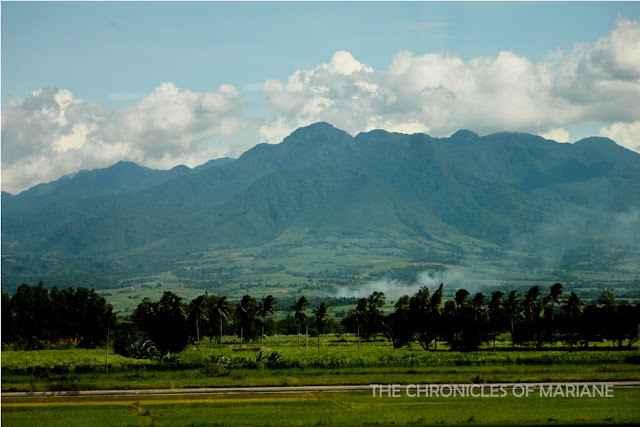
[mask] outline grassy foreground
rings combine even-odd
[[[452,352],[447,350],[426,351],[416,346],[394,350],[387,341],[377,341],[358,344],[347,339],[323,336],[319,351],[313,338],[307,350],[304,340],[299,350],[296,337],[270,337],[266,345],[246,346],[229,343],[220,348],[214,343],[203,342],[201,346],[192,345],[169,361],[127,358],[112,354],[108,356],[109,370],[107,374],[105,350],[68,349],[62,350],[2,351],[2,391],[39,391],[250,386],[323,385],[386,383],[462,383],[580,381],[640,381],[640,354],[635,350],[613,351],[602,350],[578,351],[553,349],[537,350],[513,350],[505,348],[467,353]]]
[[[503,398],[435,397],[373,397],[371,393],[319,393],[264,395],[239,395],[174,397],[114,398],[105,399],[93,398],[25,401],[2,399],[2,424],[8,426],[22,425],[39,426],[72,426],[167,425],[171,426],[206,425],[279,425],[523,425],[636,425],[640,420],[638,409],[640,389],[616,389],[612,398],[546,398],[535,395],[520,398],[509,396]]]
[[[575,365],[545,366],[536,365],[516,366],[472,366],[452,367],[442,366],[409,368],[393,367],[323,369],[319,368],[293,369],[246,369],[214,371],[195,369],[172,371],[148,371],[103,373],[51,374],[46,377],[27,375],[3,374],[2,379],[2,391],[52,391],[75,390],[126,389],[178,388],[254,386],[338,385],[348,385],[380,383],[471,383],[484,382],[489,383],[510,382],[640,381],[640,369],[637,365],[620,364],[583,366]]]

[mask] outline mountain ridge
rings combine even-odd
[[[468,130],[460,130],[448,138],[435,138],[425,134],[410,135],[377,130],[351,135],[326,123],[317,123],[294,131],[279,144],[258,144],[236,159],[216,159],[193,169],[179,167],[159,172],[128,162],[120,162],[108,168],[83,172],[17,195],[2,193],[2,285],[13,287],[23,281],[45,280],[55,285],[68,280],[96,280],[98,287],[111,287],[119,281],[141,274],[150,276],[184,274],[181,265],[196,265],[202,254],[251,251],[266,272],[272,264],[281,265],[287,273],[277,273],[290,281],[299,276],[290,264],[301,253],[324,260],[323,275],[334,277],[348,265],[352,272],[344,276],[355,282],[366,280],[372,269],[361,257],[390,255],[405,272],[415,264],[448,268],[472,260],[499,265],[544,265],[542,231],[552,226],[560,212],[576,212],[605,228],[614,215],[640,211],[640,155],[621,147],[606,138],[590,138],[575,144],[562,144],[533,135],[509,132],[480,136]],[[602,231],[592,228],[571,252],[597,259],[597,251],[621,246]],[[256,275],[234,276],[238,270],[254,271],[250,267],[213,261],[205,283],[216,283],[222,273],[238,286]],[[631,251],[616,254],[603,269],[607,271],[623,271],[626,278],[640,251],[640,244],[634,240]],[[558,262],[580,270],[580,258],[561,256]],[[350,258],[326,258],[332,252],[350,254]],[[310,281],[322,281],[319,272],[307,272]],[[576,235],[580,230],[568,228],[564,232]]]

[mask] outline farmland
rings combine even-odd
[[[385,338],[358,343],[353,335],[321,335],[319,349],[317,338],[301,338],[300,349],[296,335],[268,337],[264,343],[255,342],[242,345],[233,337],[224,337],[221,345],[207,340],[189,346],[182,352],[154,360],[129,358],[108,353],[109,374],[106,370],[106,349],[8,350],[2,352],[2,393],[20,391],[183,389],[203,387],[274,386],[368,384],[513,383],[595,381],[640,381],[640,356],[636,350],[611,350],[608,343],[600,343],[600,348],[584,351],[548,347],[541,350],[511,349],[501,340],[496,351],[488,347],[476,352],[463,353],[451,351],[443,343],[438,351],[427,351],[416,345],[395,349]],[[638,389],[616,389],[614,399],[594,398],[520,399],[509,396],[501,399],[424,397],[374,398],[370,392],[350,393],[300,393],[292,394],[111,397],[107,398],[84,397],[49,400],[2,398],[2,422],[8,425],[231,425],[302,425],[411,424],[424,425],[445,424],[498,425],[527,423],[531,425],[560,424],[633,424],[639,420],[636,406],[640,393]],[[246,415],[257,411],[261,414],[259,420]]]
[[[640,357],[635,350],[602,350],[576,351],[555,349],[537,350],[511,350],[504,346],[495,351],[488,349],[469,353],[453,352],[442,346],[440,351],[425,351],[416,345],[395,350],[386,339],[357,343],[352,336],[321,336],[320,349],[316,338],[310,338],[308,350],[303,336],[298,350],[296,337],[269,337],[263,346],[240,345],[231,337],[224,337],[222,349],[214,342],[205,341],[188,347],[181,353],[154,360],[130,358],[112,354],[108,355],[109,373],[106,372],[107,355],[104,349],[85,349],[14,351],[2,351],[2,391],[32,391],[96,389],[122,389],[251,386],[317,385],[425,382],[438,383],[577,381],[640,380]]]
[[[640,389],[619,389],[613,398],[565,398],[551,399],[534,396],[526,398],[507,397],[501,399],[479,398],[412,398],[405,396],[394,398],[376,398],[368,392],[356,393],[316,393],[261,395],[175,396],[112,398],[78,398],[28,401],[8,400],[3,401],[2,422],[7,425],[60,426],[89,425],[219,425],[369,425],[373,424],[392,425],[512,425],[526,423],[530,425],[632,425],[638,422],[637,403],[640,398]]]

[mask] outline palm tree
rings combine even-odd
[[[549,312],[551,321],[553,321],[554,313],[556,304],[560,304],[562,296],[562,291],[563,285],[559,283],[555,283],[555,284],[551,286],[550,291],[543,299],[543,304],[551,303],[551,307]]]
[[[226,296],[222,296],[218,298],[214,307],[215,312],[218,316],[219,320],[220,335],[220,339],[219,343],[221,347],[222,345],[223,321],[223,319],[229,319],[231,312],[231,305]]]
[[[488,304],[488,312],[491,325],[491,335],[493,336],[494,350],[496,350],[496,339],[499,332],[503,330],[503,320],[505,312],[504,292],[500,291],[494,291]]]
[[[510,329],[512,341],[512,346],[515,347],[514,334],[514,325],[515,321],[521,314],[522,309],[520,305],[520,300],[517,291],[511,291],[505,303],[506,314],[509,319],[510,323]]]
[[[540,320],[540,314],[542,310],[542,304],[540,298],[541,291],[539,286],[534,286],[525,293],[524,300],[522,305],[527,323],[527,327],[525,331],[527,337],[526,341],[531,342],[535,342],[536,346],[540,347],[543,343],[545,338]]]
[[[265,328],[265,318],[268,313],[274,315],[277,310],[276,305],[275,298],[271,295],[267,295],[269,296],[263,297],[258,307],[258,314],[262,319],[262,339],[264,342]]]
[[[204,328],[205,332],[209,338],[210,343],[215,336],[215,329],[216,309],[217,299],[218,299],[215,295],[211,295],[206,292],[202,295],[204,306],[205,317],[204,322]]]
[[[241,339],[241,344],[244,340],[246,336],[247,339],[254,339],[254,335],[255,331],[254,326],[254,322],[257,316],[257,302],[254,297],[248,295],[244,295],[241,300],[236,306],[234,314],[235,320],[235,325],[239,330]]]
[[[584,311],[584,307],[583,303],[581,299],[575,292],[571,292],[570,296],[566,301],[563,307],[564,312],[568,318],[573,319],[578,318]]]
[[[560,304],[560,302],[562,295],[562,290],[563,286],[559,283],[555,283],[555,284],[551,286],[550,291],[543,299],[543,305],[551,304],[546,311],[546,314],[549,320],[548,325],[548,332],[551,343],[553,346],[555,343],[555,336],[554,331],[555,327],[554,322],[554,314],[556,306]]]
[[[117,313],[119,312],[114,312],[113,304],[108,303],[103,314],[104,318],[104,322],[107,329],[106,333],[105,350],[105,359],[106,373],[109,374],[108,361],[108,356],[109,340],[110,330],[116,327],[117,323]]]
[[[439,287],[433,294],[430,301],[429,306],[429,321],[433,330],[434,351],[437,351],[437,347],[438,339],[442,331],[441,322],[443,307],[442,309],[443,291],[443,286],[442,282]]]
[[[481,321],[484,316],[485,312],[484,305],[486,299],[484,293],[476,293],[472,301],[472,307],[474,318],[475,322]]]
[[[300,346],[300,333],[301,323],[305,322],[307,317],[304,312],[308,303],[307,298],[303,296],[298,299],[297,298],[291,308],[294,312],[294,319],[298,326],[298,350]]]
[[[328,306],[326,302],[322,301],[317,307],[312,310],[315,318],[314,322],[318,330],[318,352],[320,349],[320,336],[322,332],[326,330],[329,324],[328,311]]]
[[[572,345],[576,338],[576,327],[577,323],[582,315],[584,311],[584,307],[583,303],[581,299],[575,292],[571,292],[569,297],[562,308],[563,312],[567,319],[567,327],[569,334],[570,341]]]
[[[196,337],[199,346],[200,343],[200,320],[205,317],[205,312],[206,308],[205,303],[205,296],[201,295],[194,299],[189,303],[188,309],[189,315],[188,317],[189,323],[195,322],[196,332]]]
[[[541,306],[539,298],[540,296],[540,290],[539,286],[534,286],[525,293],[523,304],[523,309],[527,320],[532,323],[540,314]]]
[[[504,313],[505,307],[504,292],[500,291],[494,291],[492,294],[487,306],[489,315],[492,321],[498,322]]]

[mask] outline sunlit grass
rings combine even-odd
[[[7,425],[60,426],[90,425],[95,426],[134,425],[263,425],[267,426],[310,425],[520,425],[634,425],[640,421],[637,403],[640,399],[640,389],[616,389],[613,398],[542,398],[535,395],[524,398],[516,398],[510,395],[504,398],[424,398],[413,398],[403,395],[397,398],[373,397],[371,393],[314,393],[279,395],[247,395],[108,398],[92,398],[21,402],[3,398],[2,422]]]

